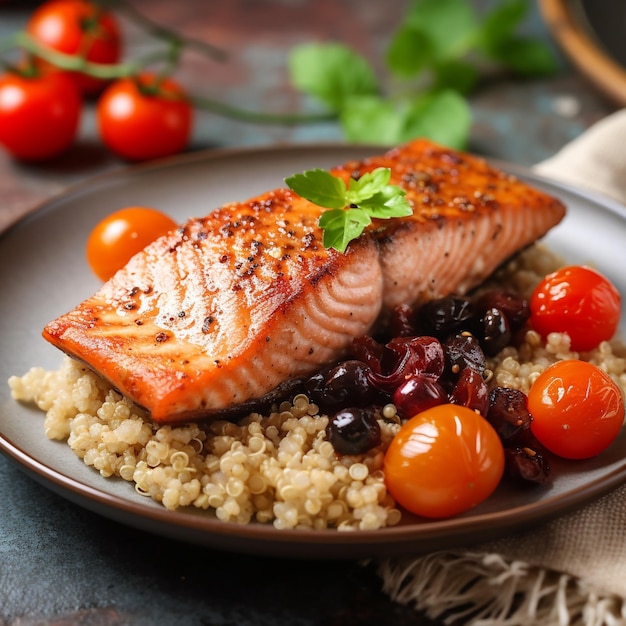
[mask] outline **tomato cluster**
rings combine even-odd
[[[85,72],[64,70],[36,56],[27,60],[0,77],[0,144],[16,158],[28,161],[40,161],[53,158],[66,151],[74,142],[79,133],[83,99],[97,97],[96,118],[98,130],[103,143],[113,152],[127,160],[143,160],[167,156],[182,151],[188,143],[192,128],[193,108],[184,90],[172,79],[144,73],[110,82]],[[61,53],[101,68],[117,64],[122,56],[122,34],[116,16],[89,0],[47,0],[34,11],[26,27],[26,32],[39,46],[57,54]]]

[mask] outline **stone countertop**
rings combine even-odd
[[[192,625],[363,626],[371,624],[432,624],[429,620],[387,600],[372,569],[354,562],[277,560],[218,552],[153,536],[111,521],[72,504],[38,484],[6,458],[0,457],[0,626],[150,625],[155,624]],[[385,43],[406,8],[406,1],[336,0],[231,0],[219,3],[134,0],[134,7],[148,11],[152,19],[232,51],[232,60],[223,65],[192,54],[185,58],[179,77],[183,84],[197,85],[204,95],[219,98],[244,107],[287,112],[307,105],[287,86],[285,66],[287,52],[297,43],[337,38],[379,63]],[[562,59],[561,70],[554,77],[529,80],[495,80],[484,86],[471,100],[474,118],[470,149],[484,155],[528,166],[549,156],[614,109]],[[70,186],[103,172],[127,167],[98,143],[93,120],[93,106],[88,106],[77,145],[65,156],[42,165],[19,164],[0,150],[0,230]],[[236,122],[201,113],[197,122],[190,151],[221,147],[341,141],[338,128],[332,124],[301,127],[261,126]],[[24,25],[34,2],[0,2],[0,37]],[[131,24],[127,32],[131,52],[142,51],[149,44]],[[535,8],[526,29],[549,40]]]

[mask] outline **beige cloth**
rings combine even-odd
[[[384,561],[378,565],[385,589],[393,599],[416,607],[431,616],[478,625],[557,625],[582,624],[592,626],[626,624],[626,484],[581,509],[550,521],[530,531],[464,550],[431,554],[423,557]],[[626,110],[622,110],[602,120],[551,158],[535,167],[538,173],[583,187],[591,188],[626,204]]]

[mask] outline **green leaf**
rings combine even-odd
[[[459,94],[451,90],[447,90],[424,95],[416,99],[411,108],[405,112],[400,140],[407,141],[419,137],[425,137],[452,148],[462,149],[466,147],[472,120],[471,112],[467,101]]]
[[[348,204],[359,204],[364,201],[371,198],[376,194],[385,188],[388,184],[391,176],[391,172],[390,168],[379,167],[371,172],[366,172],[357,180],[351,178],[347,194]]]
[[[398,117],[396,106],[390,101],[377,97],[368,96],[364,97],[354,97],[347,100],[340,114],[339,119],[346,139],[351,142],[377,144],[390,146],[398,142],[402,124],[402,120]]]
[[[515,37],[507,41],[499,46],[496,56],[498,60],[513,70],[523,75],[546,75],[554,73],[558,66],[556,60],[549,47],[544,42],[532,38],[520,37]]]
[[[479,26],[477,17],[468,0],[415,0],[406,18],[407,24],[427,35],[431,43],[434,55],[438,59],[461,56],[470,48],[478,32]]]
[[[344,45],[332,43],[328,44],[315,43],[298,46],[291,52],[288,62],[291,82],[298,89],[318,99],[335,111],[341,110],[347,98],[356,95],[373,95],[379,92],[378,82],[375,73],[366,60]]]
[[[285,184],[299,195],[320,206],[333,209],[343,209],[347,203],[347,191],[346,186],[343,180],[330,174],[328,171],[321,169],[308,170],[301,174],[295,174],[285,179]]]
[[[319,223],[320,227],[324,229],[323,242],[325,248],[333,248],[343,253],[351,241],[359,237],[367,226],[371,223],[371,219],[365,211],[357,208],[344,209],[335,209],[325,212],[320,216]]]
[[[451,89],[459,93],[464,94],[470,93],[477,83],[479,77],[478,70],[472,65],[464,61],[453,59],[449,59],[438,63],[435,68],[435,78],[433,90],[440,90]]]
[[[404,190],[394,185],[387,185],[385,188],[370,198],[362,202],[361,206],[366,209],[371,217],[381,219],[386,219],[407,216],[412,214],[412,207],[406,199],[406,194]]]
[[[497,49],[508,39],[512,37],[515,30],[527,14],[528,4],[528,0],[509,0],[498,5],[484,17],[477,40],[478,47],[488,56],[497,55]]]
[[[404,78],[413,77],[426,68],[431,61],[433,54],[433,49],[430,38],[420,29],[405,24],[394,34],[387,50],[385,60],[390,70],[398,76]]]

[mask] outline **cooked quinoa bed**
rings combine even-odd
[[[339,456],[324,434],[328,420],[304,395],[296,396],[292,403],[284,403],[268,416],[252,414],[237,424],[225,421],[160,427],[88,369],[66,356],[58,370],[50,371],[35,367],[23,376],[8,379],[14,399],[34,403],[45,413],[44,427],[47,438],[66,441],[75,454],[105,477],[116,476],[134,484],[135,490],[172,510],[189,506],[211,511],[220,520],[241,523],[257,522],[271,523],[277,528],[301,528],[351,530],[372,530],[399,523],[402,514],[386,490],[382,468],[385,450],[399,427],[392,406],[386,407],[379,420],[382,431],[382,444],[363,455]],[[626,393],[626,349],[616,341],[603,343],[594,351],[582,354],[570,351],[568,335],[553,333],[545,343],[535,331],[528,331],[516,347],[508,347],[488,363],[491,383],[527,391],[538,375],[549,365],[561,359],[583,358],[606,370]],[[541,278],[561,263],[542,246],[533,246],[500,270],[491,282],[528,296]]]

